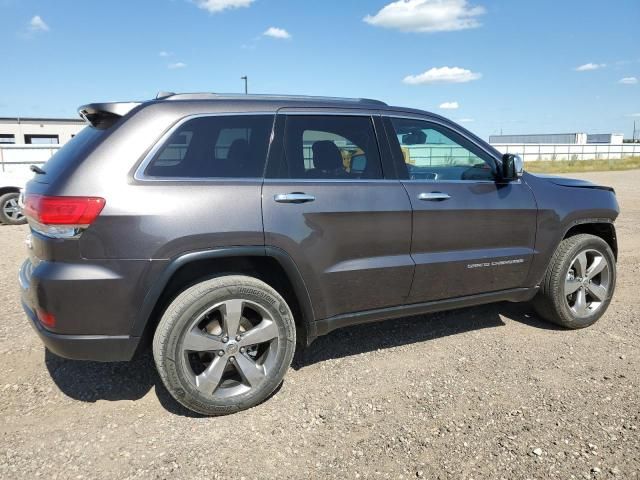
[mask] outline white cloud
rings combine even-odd
[[[161,51],[157,54],[161,57],[168,57],[174,55],[170,52],[166,51]]]
[[[275,27],[269,27],[262,35],[266,36],[279,39],[290,39],[291,35],[284,29],[279,28]]]
[[[208,11],[211,13],[216,13],[221,12],[228,9],[232,9],[239,8],[248,7],[256,0],[195,0],[196,5],[200,8]]]
[[[175,62],[177,63],[172,63],[168,64],[168,68],[171,69],[181,69],[186,67],[187,66],[186,63],[180,62]]]
[[[384,6],[379,12],[372,16],[368,14],[363,20],[367,23],[376,26],[398,29],[407,32],[431,32],[460,30],[479,27],[481,25],[477,18],[487,12],[483,6],[473,6],[468,4],[467,0],[398,0]]]
[[[591,71],[599,69],[606,67],[606,64],[604,64],[586,63],[575,68],[575,71],[580,71],[578,72],[587,71]]]
[[[459,107],[459,105],[457,101],[452,101],[454,102],[444,102],[441,104],[439,106],[440,109],[447,109],[451,110],[452,109],[458,109]]]
[[[629,114],[626,116],[633,117],[640,117],[640,113],[631,113],[633,114]]]
[[[472,71],[458,67],[434,67],[420,74],[414,75],[408,75],[402,81],[407,84],[414,85],[434,83],[464,83],[479,79],[483,75]]]
[[[634,85],[638,83],[638,78],[634,77],[625,77],[621,79],[620,79],[618,83],[628,85]]]
[[[51,29],[49,27],[42,18],[38,15],[36,15],[30,20],[29,25],[29,30],[33,32],[37,32],[39,31],[43,32],[48,31]]]
[[[475,119],[471,118],[461,118],[456,121],[459,123],[471,123],[475,121]]]

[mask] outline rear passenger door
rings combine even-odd
[[[521,181],[502,181],[497,174],[497,159],[477,142],[455,126],[432,120],[396,117],[384,119],[400,176],[409,195],[413,208],[412,256],[416,264],[415,277],[407,303],[417,303],[523,287],[534,252],[537,210],[535,199],[529,187]]]
[[[379,117],[359,111],[347,111],[327,114],[284,110],[277,115],[274,140],[271,145],[263,191],[263,214],[266,245],[280,248],[290,255],[303,275],[313,303],[315,317],[319,319],[346,313],[402,304],[409,292],[414,266],[410,253],[411,225],[411,206],[405,190],[398,180],[385,180],[375,129],[383,130]]]

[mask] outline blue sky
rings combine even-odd
[[[458,121],[485,138],[492,133],[623,132],[630,137],[634,118],[640,127],[640,0],[535,0],[320,0],[114,0],[107,2],[73,0],[0,0],[0,42],[3,52],[0,70],[0,116],[75,116],[77,105],[94,101],[152,98],[158,90],[187,91],[241,92],[241,75],[249,75],[249,92],[373,97],[392,103],[436,112]]]

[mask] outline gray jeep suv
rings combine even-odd
[[[470,132],[440,116],[418,110],[390,106],[376,100],[277,96],[234,96],[211,94],[164,94],[148,102],[88,104],[79,110],[89,125],[39,170],[27,186],[23,206],[32,232],[27,241],[29,256],[19,272],[24,310],[48,350],[67,358],[107,361],[128,361],[148,338],[161,379],[177,401],[200,414],[224,414],[251,407],[266,399],[282,381],[298,344],[303,346],[338,327],[499,301],[533,301],[541,316],[567,328],[581,328],[592,324],[606,311],[615,287],[617,246],[613,223],[619,212],[613,189],[582,181],[524,174],[519,156],[503,155]]]

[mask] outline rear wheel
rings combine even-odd
[[[0,222],[10,225],[20,225],[26,223],[26,218],[22,212],[18,202],[19,196],[19,192],[12,192],[0,196]]]
[[[534,301],[535,308],[542,317],[561,326],[574,329],[587,327],[596,322],[605,312],[611,300],[614,291],[616,279],[616,267],[615,258],[608,244],[601,238],[586,234],[580,234],[563,240],[553,256],[541,285],[540,291]]]
[[[251,277],[234,275],[211,279],[195,285],[182,292],[170,305],[163,316],[154,336],[153,352],[156,365],[163,382],[173,397],[187,408],[204,415],[222,415],[249,408],[263,402],[280,384],[292,360],[295,348],[295,325],[290,309],[282,297],[270,285]]]

